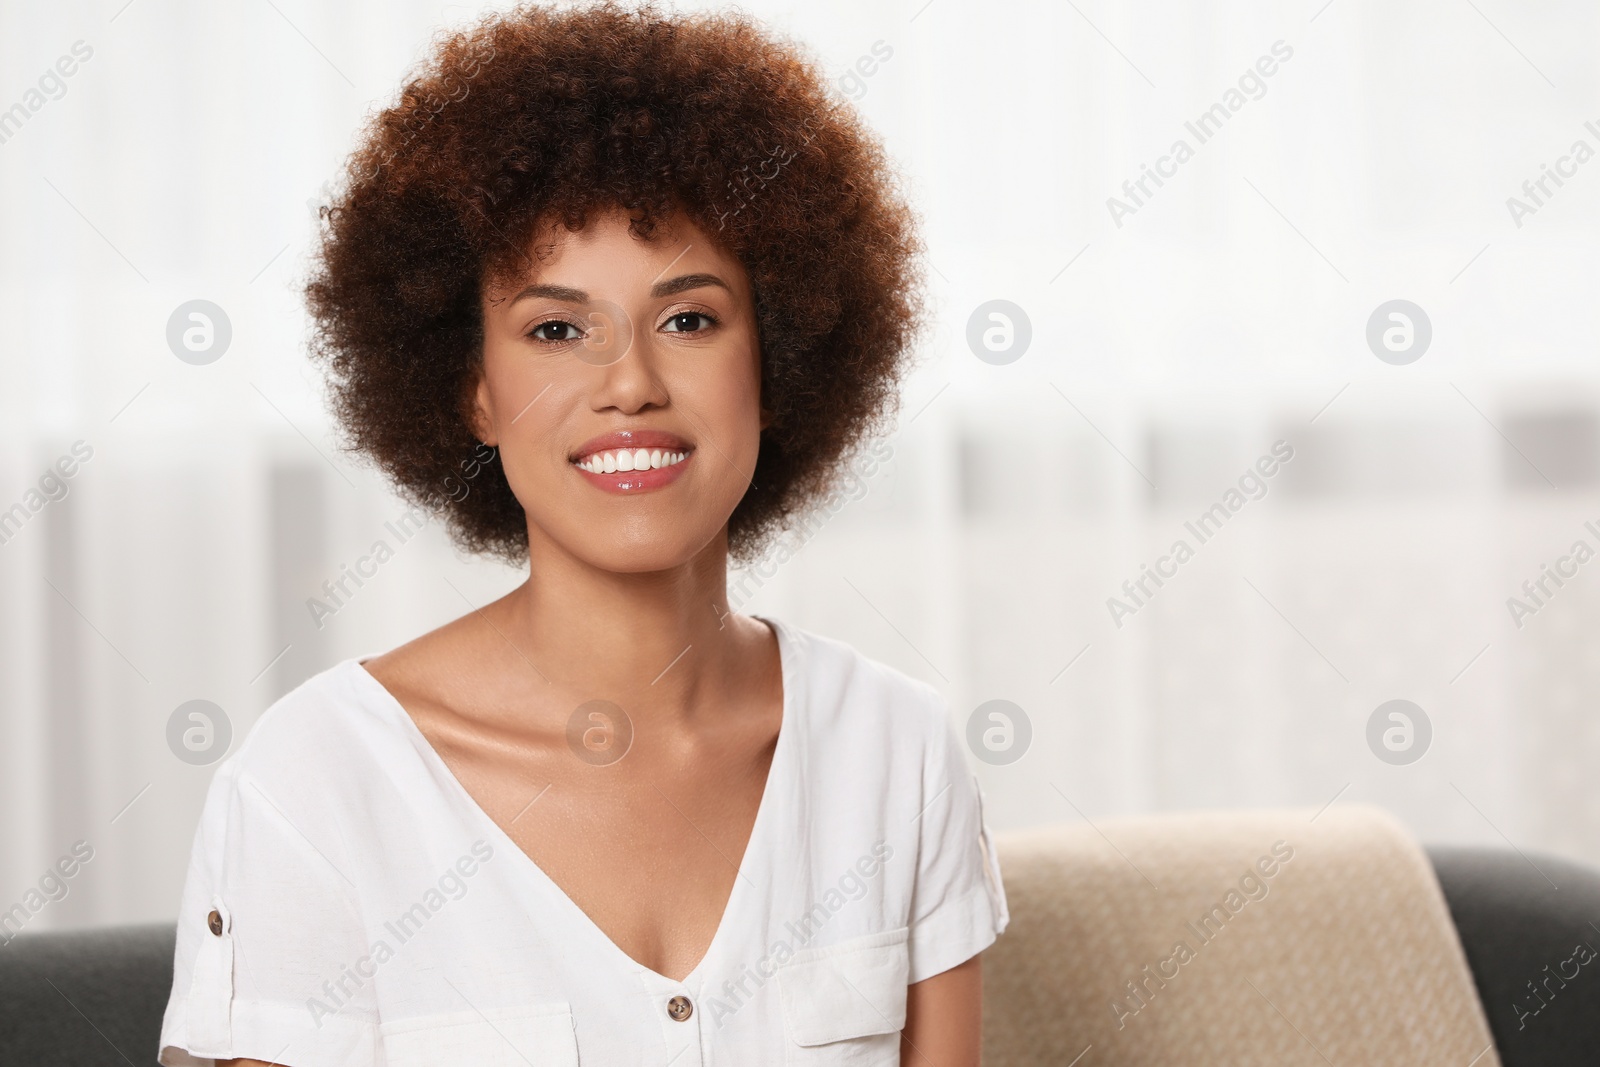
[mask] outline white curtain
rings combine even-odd
[[[939,326],[909,383],[888,458],[850,502],[801,535],[793,558],[735,578],[734,604],[831,635],[940,688],[960,729],[984,701],[1011,700],[1032,725],[1025,756],[978,767],[995,829],[1201,807],[1379,802],[1423,838],[1557,851],[1600,864],[1600,720],[1595,715],[1600,561],[1559,563],[1580,540],[1599,550],[1600,364],[1595,355],[1596,214],[1600,141],[1592,58],[1597,12],[1577,2],[1410,7],[1349,0],[1280,5],[816,0],[748,5],[772,26],[805,42],[886,139],[925,222]],[[199,699],[222,708],[236,745],[271,701],[337,659],[386,649],[496,596],[520,576],[461,556],[429,525],[318,627],[305,606],[404,511],[374,474],[336,451],[297,296],[318,201],[365,115],[390,100],[435,31],[472,17],[474,5],[276,0],[140,0],[54,5],[0,1],[0,859],[0,912],[13,907],[80,840],[94,849],[60,899],[30,913],[28,928],[172,918],[210,766],[180,760],[167,734],[176,708]],[[1425,757],[1403,766],[1381,760],[1367,740],[1373,711],[1397,698],[1423,709],[1433,732]],[[1425,310],[1433,338],[1413,364],[1380,361],[1366,338],[1373,310],[1400,298]],[[1032,329],[1026,353],[1004,366],[978,358],[967,339],[973,311],[995,299],[1021,307]],[[198,299],[223,309],[232,337],[214,363],[184,362],[167,341],[173,312]],[[1226,494],[1280,440],[1294,453],[1233,511]],[[1516,620],[1506,604],[1547,565],[1568,571]],[[1203,542],[1185,526],[1222,501],[1228,518]],[[1171,575],[1131,598],[1146,564]],[[1184,539],[1193,556],[1160,563]]]

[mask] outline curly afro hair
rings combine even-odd
[[[527,556],[526,519],[498,460],[469,429],[470,398],[482,365],[482,292],[528,269],[527,248],[547,223],[578,231],[595,211],[622,208],[636,237],[649,238],[666,218],[681,211],[740,260],[752,281],[761,348],[761,398],[774,417],[762,434],[753,481],[729,520],[729,553],[735,564],[754,560],[772,537],[825,498],[864,439],[885,429],[898,407],[898,384],[922,327],[921,247],[913,215],[898,193],[882,148],[847,104],[832,97],[814,62],[736,14],[671,15],[605,3],[573,10],[527,5],[441,39],[393,106],[376,114],[351,157],[342,189],[322,211],[321,249],[305,291],[315,324],[312,355],[327,370],[334,409],[349,448],[374,460],[409,501],[443,517],[458,546],[520,564]]]

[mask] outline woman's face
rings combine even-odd
[[[625,213],[593,214],[584,230],[545,229],[522,276],[485,290],[483,369],[476,390],[476,429],[483,442],[497,447],[511,488],[527,515],[531,555],[550,545],[597,567],[618,572],[659,571],[686,563],[721,534],[752,479],[766,416],[760,406],[759,344],[749,279],[740,263],[685,217],[677,216],[648,242],[630,235]]]

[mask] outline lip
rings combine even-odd
[[[673,482],[682,475],[694,456],[694,446],[679,436],[666,431],[650,430],[624,430],[600,435],[585,442],[569,460],[570,468],[595,487],[612,493],[629,494],[660,488]],[[624,472],[600,473],[587,470],[577,465],[580,460],[597,452],[625,448],[659,449],[685,452],[685,459],[666,467]]]
[[[629,448],[659,449],[688,452],[693,450],[693,445],[678,435],[666,431],[641,429],[615,431],[593,437],[584,443],[569,456],[569,461],[575,462],[600,451]]]

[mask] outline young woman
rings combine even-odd
[[[341,1065],[977,1065],[980,1045],[980,955],[1009,919],[975,784],[938,692],[837,641],[727,606],[727,563],[757,560],[787,524],[826,497],[860,443],[887,423],[921,317],[914,227],[876,143],[798,53],[735,16],[679,16],[602,6],[562,11],[525,7],[450,38],[367,133],[324,228],[322,256],[307,292],[339,417],[352,442],[469,549],[527,563],[528,580],[508,595],[386,654],[348,660],[312,678],[268,709],[214,777],[181,903],[174,984],[161,1038],[162,1064]]]

